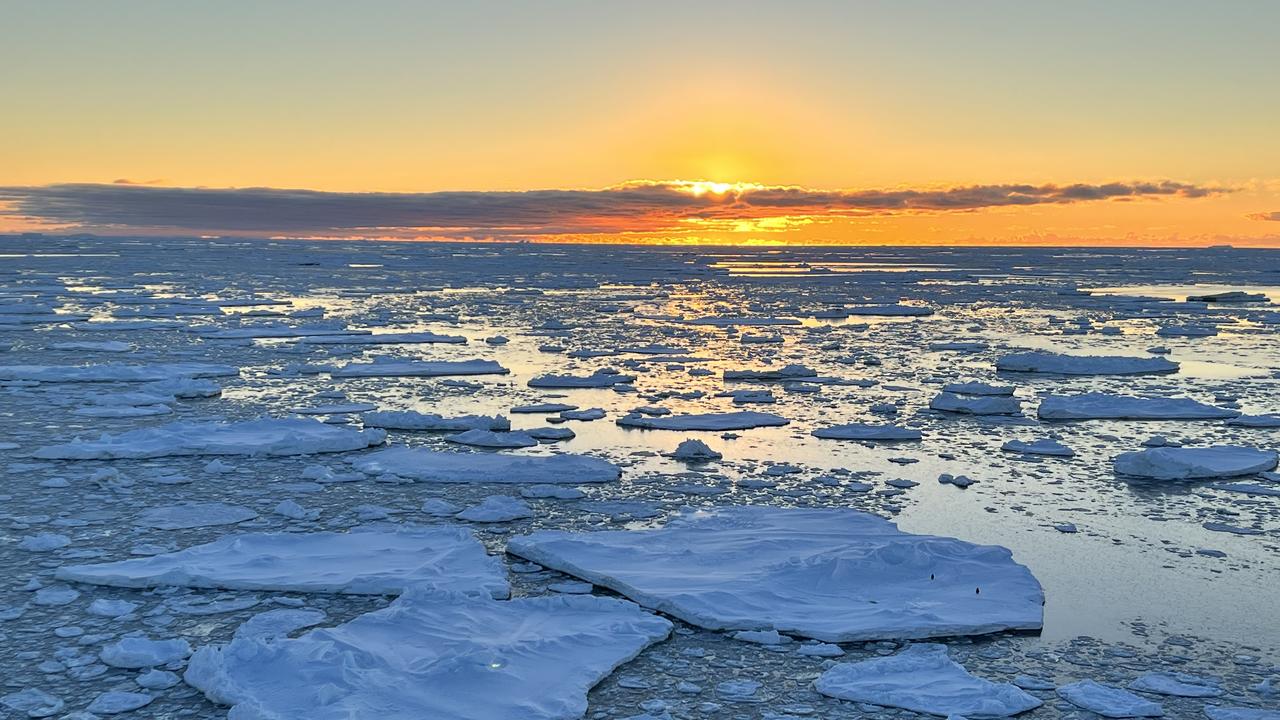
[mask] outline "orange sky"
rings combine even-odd
[[[1280,201],[1280,94],[1271,91],[1280,55],[1270,31],[1280,19],[1275,3],[1079,3],[1063,7],[992,1],[975,9],[944,2],[743,4],[657,2],[638,8],[593,3],[450,5],[401,1],[177,4],[124,0],[110,4],[28,3],[11,8],[0,32],[7,112],[0,114],[0,230],[349,236],[517,238],[485,219],[472,226],[403,226],[404,212],[368,228],[301,227],[295,220],[249,232],[205,206],[166,228],[92,207],[85,192],[32,201],[45,185],[129,182],[177,188],[302,188],[344,194],[336,200],[359,203],[349,193],[609,189],[633,181],[703,180],[850,192],[932,192],[960,187],[1178,182],[1214,191],[1202,197],[1148,196],[1042,204],[840,212],[806,206],[794,215],[718,217],[714,224],[643,213],[611,217],[609,228],[584,231],[578,210],[561,208],[530,238],[691,242],[958,243],[1279,244]],[[197,192],[162,214],[205,202]]]

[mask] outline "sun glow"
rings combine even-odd
[[[736,183],[705,181],[682,181],[676,183],[676,187],[696,197],[702,197],[706,195],[722,196],[730,194],[738,194],[750,189],[763,187],[752,183]]]

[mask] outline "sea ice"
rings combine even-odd
[[[453,431],[458,432],[475,429],[497,431],[510,431],[510,422],[505,417],[499,416],[470,415],[447,417],[436,414],[411,411],[382,411],[363,414],[361,419],[363,426],[397,430],[420,431]]]
[[[1016,415],[1021,413],[1021,401],[1017,398],[1009,396],[984,395],[970,396],[960,395],[948,392],[942,392],[932,399],[929,406],[931,409],[960,414],[981,415]]]
[[[455,590],[506,597],[509,592],[501,562],[485,553],[484,548],[466,528],[445,526],[420,527],[404,526],[393,529],[357,529],[347,533],[267,533],[235,534],[175,552],[92,565],[64,566],[56,571],[60,579],[91,584],[138,588],[174,586],[239,590],[265,590],[359,594],[396,594],[413,584],[433,584]]]
[[[186,639],[154,640],[144,637],[128,636],[104,647],[99,654],[99,658],[108,666],[130,669],[148,668],[186,659],[193,651]]]
[[[1173,673],[1160,672],[1144,675],[1129,683],[1128,688],[1143,692],[1180,697],[1217,697],[1224,693],[1217,680],[1183,673]]]
[[[810,433],[815,437],[826,439],[875,441],[912,441],[921,439],[923,434],[918,430],[890,425],[880,425],[861,423],[853,423],[816,429]]]
[[[423,482],[448,483],[493,483],[566,484],[611,482],[619,478],[622,472],[617,466],[604,460],[584,455],[559,454],[546,456],[531,456],[470,452],[433,451],[423,448],[393,447],[371,453],[353,461],[353,465],[362,472],[374,475],[386,473]]]
[[[264,419],[230,422],[181,422],[115,434],[104,433],[96,440],[76,440],[69,443],[38,448],[32,455],[44,459],[67,459],[84,460],[199,455],[260,455],[277,456],[340,452],[362,449],[384,443],[387,433],[380,429],[359,430],[323,423],[313,419],[300,418]]]
[[[1184,397],[1138,397],[1091,392],[1077,395],[1048,395],[1043,398],[1037,412],[1039,419],[1046,420],[1124,419],[1135,420],[1216,419],[1233,418],[1239,415],[1238,411],[1209,405]]]
[[[705,462],[722,459],[722,454],[713,450],[701,440],[693,439],[686,439],[679,444],[671,456],[676,459],[691,462]]]
[[[996,368],[1003,371],[1072,375],[1127,375],[1177,372],[1179,364],[1163,358],[1120,356],[1085,356],[1064,354],[1042,351],[1030,351],[1003,356],[997,360]]]
[[[517,599],[505,602],[416,588],[411,589],[386,608],[360,616],[340,626],[310,631],[296,639],[236,638],[227,645],[202,647],[191,659],[184,679],[216,703],[233,706],[229,718],[307,718],[311,720],[346,720],[350,718],[454,718],[462,720],[574,720],[587,711],[587,691],[615,669],[670,633],[672,624],[626,601],[587,595],[561,595]]]
[[[1161,706],[1122,689],[1100,684],[1092,680],[1084,680],[1059,687],[1056,694],[1076,706],[1109,718],[1158,717],[1164,714]]]
[[[597,371],[593,374],[584,376],[547,374],[532,378],[528,382],[528,387],[569,389],[580,388],[607,388],[619,384],[631,383],[636,380],[636,376],[601,371]]]
[[[948,717],[991,718],[1007,717],[1039,707],[1042,702],[1012,684],[992,682],[972,675],[963,667],[950,659],[945,645],[929,643],[912,644],[893,656],[834,665],[815,681],[814,686],[820,693],[840,699],[883,706],[902,708],[916,712]]]
[[[511,449],[538,446],[538,440],[524,432],[494,432],[489,430],[475,428],[453,435],[447,436],[445,440],[453,443],[471,446],[490,448],[504,448]]]
[[[534,513],[528,504],[520,499],[508,496],[497,495],[487,497],[477,505],[467,508],[456,515],[458,519],[474,522],[485,523],[507,522],[518,519],[533,517]]]
[[[330,376],[336,379],[347,378],[388,377],[426,377],[497,374],[508,374],[508,370],[495,361],[474,359],[463,361],[388,360],[365,363],[351,363],[333,370]]]
[[[770,427],[787,425],[790,420],[775,414],[753,411],[735,411],[737,412],[672,415],[660,417],[647,417],[638,413],[633,413],[616,420],[616,424],[626,427],[649,429],[695,431],[715,431],[740,430],[761,427]]]
[[[1064,457],[1073,457],[1076,453],[1068,446],[1050,438],[1045,438],[1032,441],[1011,440],[1004,443],[1001,449],[1007,452]]]
[[[1165,480],[1182,480],[1216,478],[1250,475],[1275,469],[1277,465],[1277,452],[1238,446],[1223,445],[1204,447],[1158,447],[1120,454],[1113,462],[1115,472],[1124,475]]]
[[[256,518],[258,513],[246,507],[217,502],[194,502],[146,509],[136,517],[135,523],[141,526],[165,530],[173,530],[233,524]]]
[[[973,545],[956,539],[903,533],[891,522],[872,515],[844,509],[794,509],[742,506],[683,512],[660,528],[651,530],[588,532],[542,531],[509,540],[507,552],[616,591],[650,607],[710,629],[774,630],[830,642],[893,638],[904,639],[987,633],[1007,629],[1035,629],[1041,626],[1043,595],[1037,580],[1002,547]]]
[[[172,363],[147,365],[109,364],[70,366],[13,365],[0,367],[0,379],[5,381],[20,380],[36,381],[46,383],[110,382],[151,382],[166,381],[181,378],[200,378],[234,376],[239,374],[238,368],[222,365],[195,363]]]

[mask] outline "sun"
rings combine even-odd
[[[698,181],[683,181],[678,184],[680,189],[696,197],[702,197],[707,195],[722,196],[732,193],[737,194],[753,187],[759,187],[751,183],[737,183],[706,181],[700,180]]]

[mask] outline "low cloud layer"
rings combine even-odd
[[[1225,191],[1216,188],[1169,181],[1067,185],[978,185],[939,189],[819,190],[794,187],[681,182],[636,182],[595,190],[479,191],[414,193],[359,193],[261,188],[226,189],[157,187],[128,184],[63,184],[33,187],[0,187],[0,213],[58,226],[91,230],[296,236],[414,236],[515,238],[559,235],[676,232],[697,228],[733,227],[734,223],[980,210],[992,208],[1132,200],[1166,197],[1197,198]]]
[[[1271,221],[1280,221],[1280,211],[1274,212],[1265,212],[1249,215],[1250,218],[1258,220]]]

